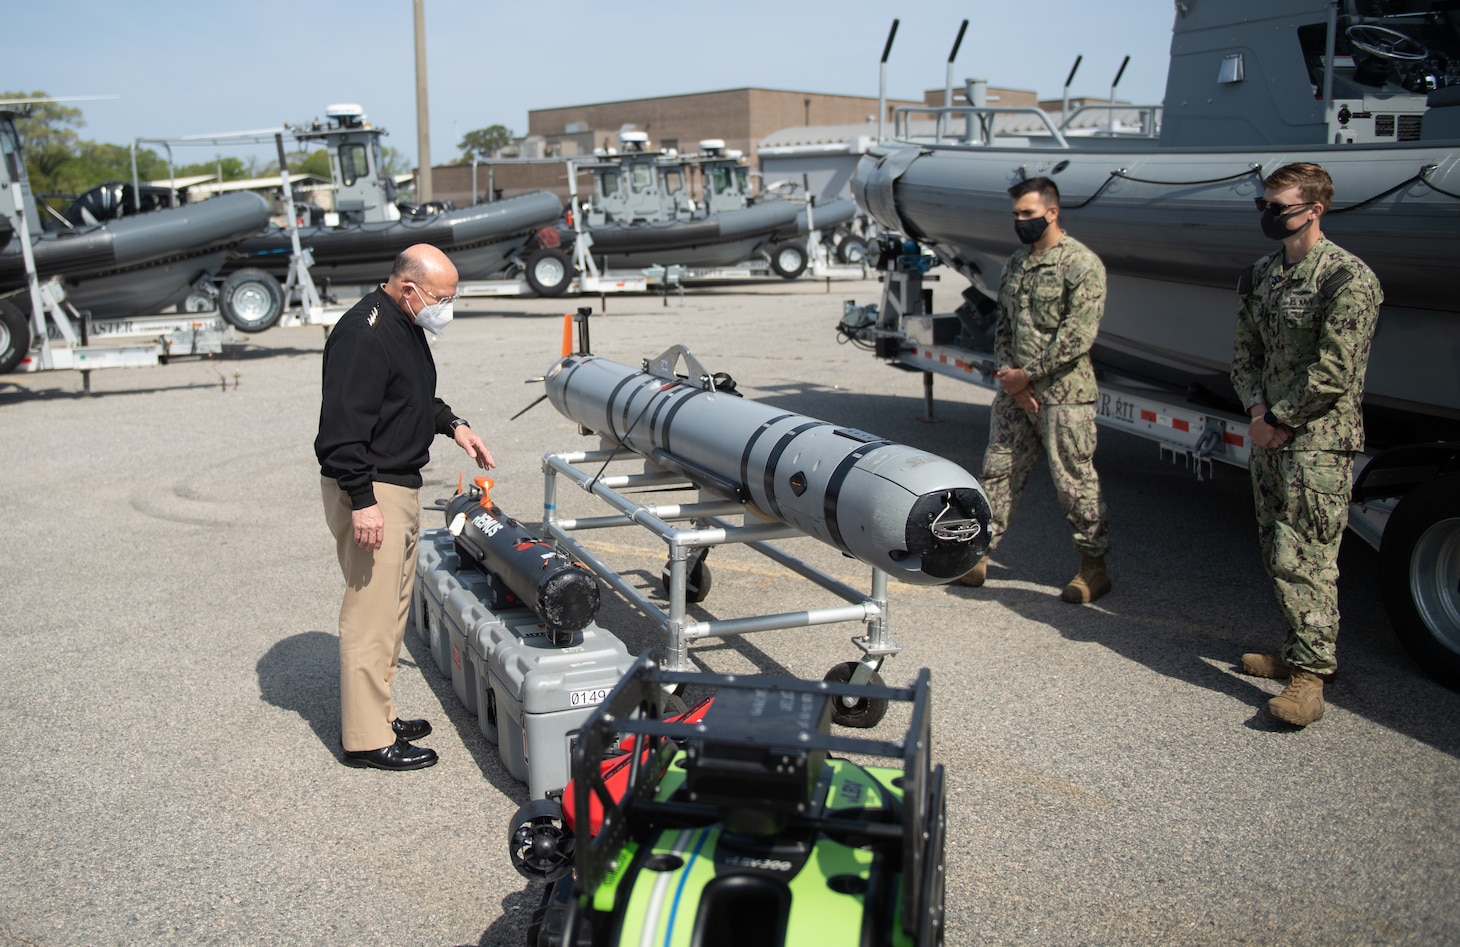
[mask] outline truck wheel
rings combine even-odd
[[[9,301],[0,300],[0,374],[8,373],[18,365],[30,349],[31,333],[29,320],[19,308]]]
[[[243,331],[252,333],[261,332],[273,326],[281,317],[283,309],[283,292],[279,282],[265,271],[253,267],[236,271],[227,277],[222,286],[219,303],[222,314],[229,323]]]
[[[841,726],[852,728],[872,728],[884,718],[888,708],[887,699],[855,698],[850,704],[846,698],[836,697],[832,701],[831,716],[833,722]],[[845,662],[830,669],[824,677],[825,682],[848,683],[858,666],[858,662]],[[866,683],[872,686],[884,686],[884,681],[874,671]]]
[[[770,263],[773,270],[781,277],[789,280],[797,278],[805,269],[807,265],[807,254],[805,249],[798,244],[788,243],[772,248],[770,254]]]
[[[527,260],[525,277],[530,286],[539,296],[554,297],[562,295],[571,283],[573,272],[569,258],[561,249],[544,247],[533,252]]]
[[[1381,586],[1386,608],[1399,638],[1422,668],[1446,686],[1460,691],[1460,475],[1445,475],[1411,489],[1401,500],[1388,521],[1381,540],[1380,559]]]

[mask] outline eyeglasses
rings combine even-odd
[[[1264,197],[1256,197],[1254,201],[1257,211],[1261,213],[1271,209],[1276,215],[1281,216],[1295,209],[1312,205],[1319,202],[1304,202],[1288,204],[1267,201]]]
[[[457,298],[457,294],[445,296],[438,296],[425,289],[419,284],[412,284],[420,292],[431,298],[434,304],[451,303]]]

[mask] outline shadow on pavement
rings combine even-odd
[[[335,635],[320,631],[309,631],[286,638],[273,645],[259,660],[256,665],[261,699],[274,706],[295,712],[308,723],[320,741],[333,755],[341,754],[340,737],[338,640]]]
[[[1259,681],[1228,673],[1243,651],[1277,649],[1284,633],[1271,585],[1259,559],[1248,473],[1220,464],[1200,481],[1185,465],[1163,461],[1155,444],[1101,427],[1095,460],[1111,518],[1112,548],[1109,561],[1115,591],[1091,607],[1076,607],[1059,601],[1057,592],[1073,575],[1079,563],[1043,459],[1036,465],[1005,538],[991,561],[990,585],[978,590],[949,585],[947,594],[998,602],[1025,617],[1048,625],[1070,640],[1095,642],[1166,676],[1223,693],[1254,707],[1250,728],[1291,730],[1267,719],[1263,709],[1270,694]],[[1339,675],[1324,691],[1327,702],[1454,756],[1460,756],[1460,732],[1453,724],[1460,711],[1460,695],[1429,679],[1401,647],[1386,615],[1377,581],[1378,553],[1351,533],[1347,535],[1340,556]],[[988,408],[959,401],[939,401],[936,409],[943,423],[911,423],[922,413],[922,399],[889,395],[855,396],[818,386],[784,385],[755,389],[752,379],[738,379],[751,396],[776,406],[876,433],[946,457],[977,475],[988,436]],[[1017,579],[1047,587],[1049,593],[1001,586],[1000,580]]]

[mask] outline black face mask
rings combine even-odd
[[[1288,237],[1303,233],[1313,223],[1313,219],[1308,220],[1300,227],[1295,230],[1288,230],[1287,222],[1307,212],[1308,208],[1302,208],[1280,216],[1270,207],[1261,214],[1261,227],[1264,234],[1268,237],[1275,240],[1282,240]]]
[[[1045,233],[1050,223],[1044,216],[1027,220],[1017,219],[1013,222],[1016,234],[1021,242],[1027,245],[1036,243]]]

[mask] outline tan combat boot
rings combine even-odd
[[[1314,673],[1292,667],[1288,685],[1279,695],[1269,700],[1268,711],[1273,717],[1298,727],[1304,727],[1322,718],[1325,708],[1322,693],[1324,680]]]
[[[967,573],[955,580],[960,584],[971,587],[980,587],[985,584],[988,560],[988,556],[984,555]]]
[[[1061,598],[1066,602],[1080,604],[1093,602],[1109,592],[1112,587],[1111,581],[1106,571],[1104,556],[1089,556],[1082,554],[1079,572],[1062,591]]]
[[[1240,668],[1243,673],[1252,676],[1273,679],[1284,679],[1290,677],[1292,669],[1283,659],[1281,653],[1246,653],[1241,656]]]

